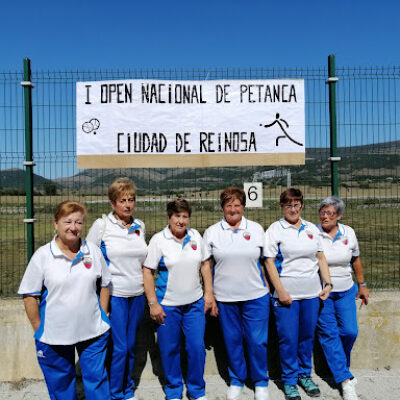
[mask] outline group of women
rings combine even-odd
[[[311,361],[315,331],[318,336],[335,381],[341,384],[344,400],[357,400],[353,377],[349,371],[351,350],[357,335],[356,306],[355,299],[361,297],[366,304],[369,294],[364,279],[357,240],[353,229],[339,223],[345,204],[337,197],[324,198],[320,206],[320,224],[316,226],[302,219],[303,197],[299,189],[287,189],[281,194],[280,203],[284,216],[265,231],[260,225],[243,217],[247,197],[241,188],[229,187],[221,193],[222,220],[209,227],[202,236],[190,226],[191,206],[185,199],[177,199],[167,204],[168,225],[146,244],[144,223],[133,216],[137,190],[128,178],[120,178],[112,183],[108,193],[113,212],[96,220],[90,229],[86,240],[81,238],[86,211],[82,204],[67,200],[58,206],[54,216],[55,236],[52,241],[36,251],[29,263],[19,289],[35,334],[38,362],[43,372],[51,399],[75,400],[75,348],[79,354],[86,399],[135,399],[132,375],[136,334],[143,316],[146,296],[151,316],[157,327],[157,339],[166,380],[165,391],[167,400],[183,399],[183,383],[180,358],[183,334],[188,361],[186,384],[189,399],[205,400],[204,368],[206,351],[204,343],[205,313],[218,316],[227,351],[230,385],[227,392],[227,400],[239,399],[247,377],[254,383],[256,400],[269,400],[267,354],[269,311],[271,307],[276,321],[285,397],[289,400],[300,400],[298,385],[310,396],[320,396],[320,391],[311,378]],[[357,285],[352,281],[352,269],[356,275]]]

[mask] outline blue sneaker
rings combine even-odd
[[[301,400],[301,398],[300,396],[296,385],[288,385],[284,384],[284,388],[285,398],[287,400]]]
[[[302,376],[304,377],[299,377],[298,381],[299,385],[303,388],[307,395],[311,397],[319,397],[320,395],[320,391],[318,387],[313,381],[310,377]]]

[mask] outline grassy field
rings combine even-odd
[[[400,289],[400,222],[398,197],[391,191],[383,190],[360,190],[353,192],[346,202],[347,207],[343,222],[353,227],[358,237],[367,281],[370,287],[378,289]],[[25,226],[22,221],[25,216],[25,198],[17,196],[2,196],[0,200],[0,295],[5,296],[15,295],[26,266],[26,239]],[[222,215],[217,199],[220,192],[184,193],[193,203],[193,213],[190,225],[203,233],[206,228],[220,219]],[[52,211],[55,205],[68,196],[40,196],[35,199],[35,248],[37,248],[50,240],[54,233]],[[139,197],[136,206],[136,216],[146,222],[147,240],[155,233],[163,228],[167,222],[165,207],[168,197]],[[264,200],[264,208],[245,211],[247,217],[258,222],[265,228],[281,216],[277,200]],[[98,196],[79,197],[75,198],[86,203],[89,212],[85,228],[85,233],[96,218],[109,211],[109,206],[106,198]],[[302,218],[318,223],[317,207],[318,198],[327,195],[328,188],[304,190],[308,199]],[[264,198],[278,198],[282,188],[264,190]],[[344,198],[350,193],[341,193]]]

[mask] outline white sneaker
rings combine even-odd
[[[243,390],[243,386],[238,386],[232,385],[228,388],[226,398],[227,396],[227,400],[235,400],[239,399],[240,395],[241,394]]]
[[[356,378],[352,380],[347,381],[349,382],[343,383],[342,382],[343,398],[345,400],[358,400],[358,397],[355,390],[355,385],[357,382]]]
[[[125,400],[136,400],[135,396],[132,397],[128,399]]]
[[[268,387],[260,386],[256,386],[255,389],[255,400],[268,400],[270,399],[268,389]]]

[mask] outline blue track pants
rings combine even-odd
[[[78,400],[75,388],[76,375],[75,368],[75,349],[77,350],[79,357],[86,400],[92,400],[109,399],[110,395],[109,386],[105,365],[105,361],[109,335],[109,331],[99,337],[71,345],[49,345],[36,340],[36,346],[38,361],[44,375],[51,400]]]
[[[318,337],[326,358],[328,364],[332,372],[335,382],[340,383],[347,379],[352,379],[353,377],[349,370],[350,364],[350,354],[358,334],[355,297],[358,291],[358,287],[355,283],[352,288],[344,292],[333,292],[324,303],[318,322]]]
[[[239,302],[218,302],[219,312],[219,319],[224,338],[228,359],[228,369],[231,385],[239,386],[243,386],[244,382],[247,377],[247,372],[243,342],[244,340],[246,346],[249,362],[250,377],[256,386],[268,386],[269,379],[268,376],[267,345],[268,339],[268,328],[270,301],[270,295],[269,294],[257,299]]]
[[[119,400],[128,399],[134,397],[134,382],[132,376],[132,372],[135,358],[134,349],[137,330],[143,318],[145,299],[144,294],[139,296],[126,298],[111,296],[110,301],[111,341],[110,345],[111,357],[110,366],[109,370],[111,398],[113,400]]]
[[[320,299],[318,297],[309,299],[296,300],[289,306],[284,306],[276,299],[272,299],[273,310],[274,312],[279,340],[279,345],[282,374],[282,381],[288,385],[296,385],[299,376],[310,376],[312,367],[312,355],[316,326],[318,318],[320,303]]]
[[[166,379],[166,384],[165,389],[166,399],[181,399],[183,392],[183,386],[180,357],[182,333],[184,334],[188,361],[187,388],[190,398],[196,399],[205,396],[205,382],[203,377],[204,373],[205,359],[205,347],[204,343],[205,323],[204,306],[203,297],[201,299],[191,304],[180,306],[162,306],[166,315],[164,325],[160,325],[157,330],[157,337],[161,355],[161,359]]]

